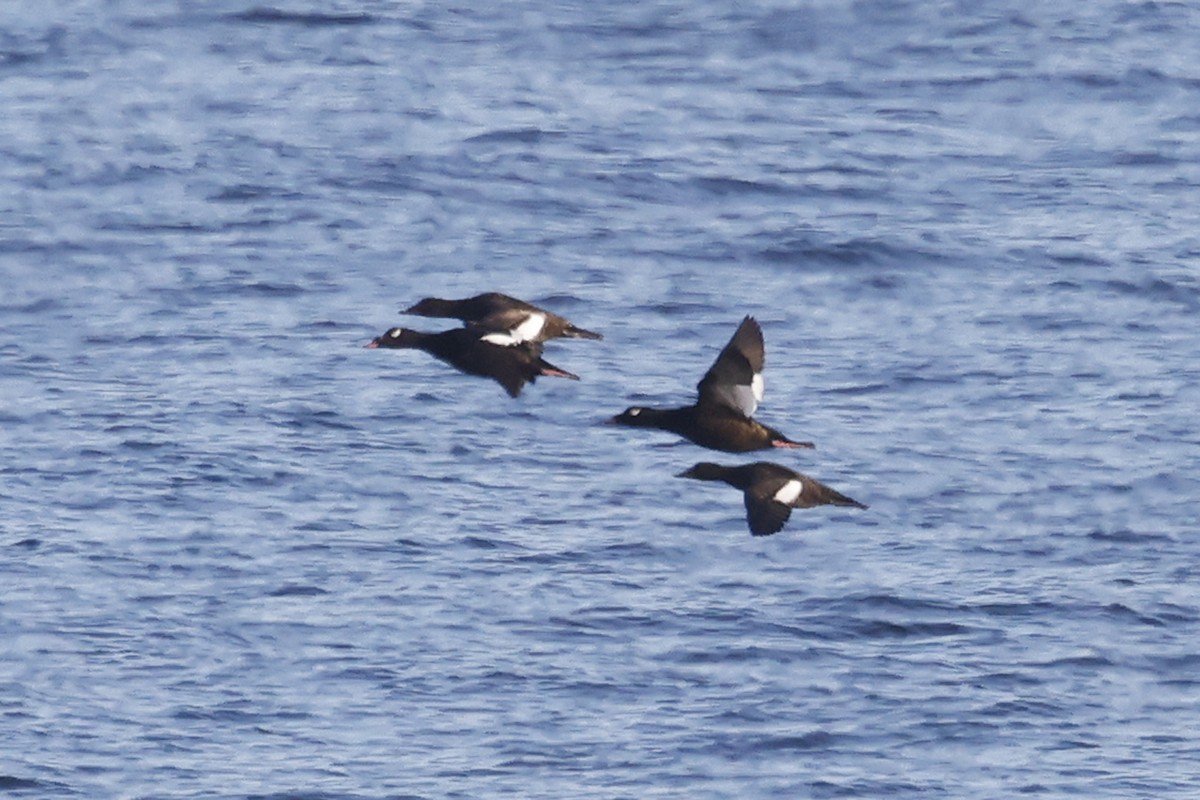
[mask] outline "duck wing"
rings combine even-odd
[[[548,318],[547,313],[537,310],[528,310],[513,308],[492,313],[472,324],[486,331],[483,340],[498,345],[509,346],[525,342],[538,342],[543,339]]]
[[[764,387],[762,372],[765,360],[764,340],[760,326],[752,317],[747,316],[697,386],[699,404],[716,403],[733,409],[747,417],[752,416],[763,396]]]
[[[771,493],[755,487],[744,492],[744,502],[747,514],[747,520],[751,533],[756,536],[763,536],[775,534],[781,530],[789,518],[792,510],[790,506],[780,502],[773,497]]]

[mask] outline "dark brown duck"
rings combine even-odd
[[[491,292],[464,299],[425,298],[407,309],[404,313],[430,317],[437,317],[458,319],[469,325],[476,325],[489,331],[489,341],[501,345],[528,341],[541,343],[553,338],[568,338],[603,339],[602,335],[576,326],[562,317],[526,302],[501,293]]]
[[[765,349],[761,327],[752,317],[747,316],[697,386],[698,396],[694,405],[671,409],[632,407],[612,419],[611,423],[632,427],[657,428],[675,433],[703,447],[728,452],[744,452],[772,448],[812,448],[814,443],[794,441],[778,431],[751,418],[763,396],[762,372],[765,359]]]
[[[773,534],[781,530],[789,518],[793,508],[809,508],[821,505],[851,506],[865,509],[867,506],[807,476],[782,466],[767,462],[759,462],[733,467],[703,462],[676,476],[706,481],[719,481],[727,483],[743,492],[748,525],[752,534],[758,537]]]
[[[541,356],[542,348],[540,344],[527,342],[505,346],[487,341],[488,332],[473,325],[437,333],[429,333],[403,328],[390,329],[367,344],[367,348],[419,349],[467,374],[493,379],[502,385],[511,397],[517,397],[526,383],[534,383],[539,376],[551,376],[579,380],[578,376],[546,362]]]

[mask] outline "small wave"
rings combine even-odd
[[[819,798],[852,797],[861,797],[880,798],[910,796],[910,797],[935,795],[944,796],[949,794],[940,790],[931,790],[930,786],[908,782],[873,780],[853,780],[841,783],[823,779],[812,782],[813,797]]]
[[[640,542],[622,542],[603,546],[597,551],[604,555],[620,557],[643,558],[659,554],[659,549],[653,543],[638,541]]]
[[[1092,253],[1080,252],[1063,252],[1049,254],[1049,258],[1057,264],[1070,267],[1092,267],[1103,268],[1112,266],[1110,261]],[[1079,284],[1068,280],[1056,279],[1049,284],[1050,288],[1079,289]]]
[[[818,393],[828,395],[857,396],[876,394],[880,392],[886,391],[892,388],[890,384],[881,382],[872,382],[868,383],[859,384],[821,389]]]
[[[460,540],[462,544],[469,548],[483,550],[513,549],[515,546],[510,543],[502,542],[492,539],[479,536],[469,535]]]
[[[10,304],[0,304],[0,312],[8,313],[41,314],[55,309],[61,306],[60,302],[53,298],[44,297],[26,303]]]
[[[1172,541],[1171,537],[1161,533],[1147,533],[1139,532],[1126,528],[1111,530],[1094,530],[1087,534],[1088,538],[1098,541],[1132,544],[1142,544],[1154,542],[1168,542]],[[1125,491],[1129,491],[1129,487],[1122,487]]]
[[[747,748],[749,752],[768,752],[786,750],[824,750],[832,746],[839,739],[837,735],[825,730],[816,730],[805,734],[767,737],[752,744]]]
[[[314,586],[289,584],[280,587],[268,593],[268,596],[275,597],[302,596],[316,596],[330,594],[327,590]]]
[[[916,263],[925,264],[942,260],[943,256],[937,252],[909,248],[876,239],[857,238],[833,242],[822,241],[815,237],[800,236],[782,239],[760,249],[758,255],[767,262],[803,266],[901,266]]]
[[[1033,663],[1034,666],[1053,668],[1066,667],[1103,668],[1114,666],[1112,660],[1104,656],[1092,653],[1066,657]]]
[[[1166,623],[1160,619],[1140,613],[1134,609],[1120,603],[1111,603],[1103,608],[1104,613],[1109,616],[1121,621],[1130,621],[1135,622],[1153,627],[1164,627]]]
[[[795,651],[788,649],[752,646],[734,646],[717,648],[709,650],[679,649],[670,654],[668,658],[683,664],[693,665],[704,664],[730,664],[764,662],[789,663],[798,657]]]
[[[516,128],[514,129],[498,129],[468,137],[464,142],[471,144],[504,143],[512,142],[526,144],[533,144],[547,139],[562,138],[566,135],[558,131],[547,131],[537,128]]]
[[[954,612],[961,610],[959,606],[939,601],[910,597],[904,597],[888,594],[865,594],[845,599],[844,605],[851,609],[862,607],[877,609],[893,609],[905,611],[919,611]]]
[[[923,623],[900,622],[875,619],[877,620],[862,620],[847,624],[847,628],[860,637],[872,639],[883,638],[909,639],[914,638],[940,638],[963,635],[972,632],[974,628],[950,622],[933,622]]]
[[[267,794],[249,794],[245,796],[246,800],[372,800],[380,795],[369,795],[335,792],[305,790],[284,791]],[[428,800],[422,796],[406,794],[387,794],[388,800]],[[343,778],[345,774],[337,770],[324,770],[325,774],[332,780]],[[255,733],[267,733],[269,729],[258,727]]]
[[[1064,712],[1064,708],[1059,704],[1033,699],[1021,698],[1023,699],[1006,700],[994,703],[986,711],[986,715],[990,718],[1023,717],[1036,717],[1050,719],[1060,717]]]
[[[1144,297],[1149,299],[1177,303],[1192,310],[1200,305],[1200,287],[1192,283],[1179,283],[1170,281],[1160,277],[1152,277],[1141,281],[1132,281],[1116,279],[1104,281],[1103,285],[1108,291],[1124,296]]]
[[[42,61],[46,56],[46,52],[21,51],[12,50],[0,53],[0,69],[11,67],[17,67],[36,63]]]
[[[311,412],[299,412],[288,416],[281,424],[285,427],[295,430],[304,430],[314,428],[349,431],[357,429],[354,425],[343,421],[338,413],[331,411],[313,411]]]
[[[265,713],[255,709],[245,709],[228,706],[215,707],[201,706],[184,706],[174,710],[173,718],[179,720],[211,721],[238,724],[252,724],[261,723],[267,720],[302,720],[309,719],[310,715],[306,713],[278,711],[271,713]]]
[[[336,678],[357,681],[365,681],[385,689],[391,689],[397,686],[400,680],[396,672],[387,668],[377,667],[350,667],[333,674]]]
[[[378,18],[366,13],[326,13],[312,12],[306,13],[286,11],[271,7],[256,7],[243,12],[228,15],[226,19],[257,24],[275,24],[298,25],[305,27],[335,27],[374,24]]]
[[[254,282],[234,284],[228,286],[234,294],[262,295],[285,298],[298,296],[304,293],[304,288],[292,283],[278,283],[263,281],[254,281]]]
[[[790,193],[792,189],[781,184],[763,181],[724,177],[699,177],[691,180],[693,186],[708,193],[720,196],[748,194],[748,193],[774,195],[780,195]]]
[[[42,789],[46,785],[36,780],[7,775],[0,775],[0,790]]]
[[[228,186],[210,195],[207,199],[211,202],[236,202],[252,200],[299,198],[301,195],[297,192],[277,187],[253,184],[240,183],[235,185]]]
[[[1032,330],[1046,332],[1082,331],[1100,328],[1100,324],[1094,321],[1063,315],[1062,311],[1053,311],[1051,312],[1033,312],[1022,314],[1018,318]]]

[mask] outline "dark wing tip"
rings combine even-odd
[[[790,517],[791,507],[778,502],[770,498],[760,496],[747,492],[745,496],[745,505],[747,513],[747,520],[751,533],[755,536],[764,536],[778,533],[784,526]]]
[[[765,361],[765,348],[764,339],[761,327],[753,317],[747,316],[740,325],[726,347],[725,352],[732,350],[741,355],[747,362],[754,373],[762,373]]]

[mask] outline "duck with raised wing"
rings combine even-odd
[[[609,421],[613,424],[634,427],[657,428],[675,433],[703,447],[729,452],[744,452],[773,448],[814,448],[814,443],[794,441],[775,429],[762,424],[752,418],[765,391],[762,375],[765,358],[765,350],[761,326],[748,315],[697,386],[698,396],[694,405],[671,409],[631,407]]]
[[[781,530],[789,518],[793,508],[809,508],[821,505],[848,506],[865,509],[866,505],[844,495],[812,478],[782,466],[767,462],[760,462],[730,467],[702,461],[677,476],[706,481],[722,481],[742,491],[750,532],[756,536],[771,535]]]
[[[551,376],[579,380],[578,376],[551,364],[542,359],[542,345],[532,342],[524,342],[508,345],[496,344],[489,340],[490,331],[473,325],[437,333],[429,333],[399,327],[390,329],[367,344],[367,348],[420,349],[467,374],[493,379],[502,385],[511,397],[517,397],[526,383],[533,383],[539,376]]]
[[[541,343],[553,338],[568,338],[603,339],[602,335],[576,326],[564,318],[529,303],[500,293],[490,292],[463,299],[424,298],[403,313],[432,317],[453,318],[488,330],[487,340],[502,345],[519,343],[527,341]]]

